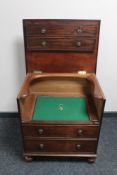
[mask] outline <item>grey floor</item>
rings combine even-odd
[[[76,159],[46,159],[41,159],[28,163],[23,160],[21,154],[22,149],[20,131],[19,123],[19,119],[17,118],[0,118],[0,175],[77,175],[117,175],[117,117],[104,117],[102,127],[100,140],[98,148],[98,156],[95,164],[90,164],[84,161],[80,161]]]

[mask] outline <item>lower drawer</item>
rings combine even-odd
[[[92,51],[96,48],[95,47],[96,40],[91,38],[84,38],[80,37],[70,38],[69,39],[65,38],[49,38],[43,37],[45,38],[35,37],[27,37],[26,44],[28,50],[66,50],[71,51],[88,52],[94,52]]]
[[[97,144],[97,140],[74,140],[76,139],[70,140],[55,139],[51,140],[53,139],[36,139],[38,140],[32,139],[27,140],[29,139],[25,140],[24,141],[24,148],[25,152],[36,152],[36,153],[40,152],[61,153],[75,153],[73,152],[78,153],[94,153],[96,152]]]

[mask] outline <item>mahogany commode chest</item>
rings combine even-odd
[[[17,98],[20,117],[23,142],[23,154],[26,160],[31,160],[37,156],[47,156],[82,157],[87,158],[89,162],[94,162],[97,155],[97,149],[103,113],[105,101],[105,98],[102,91],[95,74],[96,73],[97,57],[99,37],[100,21],[98,20],[57,20],[27,19],[23,20],[24,36],[25,50],[26,70],[27,74],[24,83]]]

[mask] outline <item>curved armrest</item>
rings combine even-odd
[[[95,76],[94,74],[90,74],[87,76],[87,80],[91,82],[92,83],[92,87],[91,92],[93,97],[100,99],[105,99],[104,93],[103,93],[98,81]]]
[[[31,79],[32,75],[31,77],[31,74],[27,74],[27,75],[22,86],[20,91],[17,97],[17,99],[25,99],[29,94],[29,86]]]
[[[97,80],[95,76],[95,74],[91,74],[81,75],[74,73],[75,74],[71,73],[73,74],[65,73],[67,74],[59,73],[50,74],[52,73],[47,74],[49,73],[40,74],[28,73],[21,89],[17,98],[19,99],[23,98],[22,99],[26,98],[29,94],[29,90],[31,81],[39,78],[49,77],[53,76],[51,77],[77,77],[86,79],[90,82],[91,86],[91,93],[93,97],[100,99],[105,99],[104,95],[102,91],[98,81]]]

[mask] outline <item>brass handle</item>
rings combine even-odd
[[[42,72],[44,71],[38,70],[39,71],[34,70],[33,73],[40,74],[44,73]]]
[[[47,44],[47,42],[46,41],[42,41],[41,44],[42,46],[46,46]]]
[[[44,148],[44,144],[40,143],[42,144],[39,144],[39,149],[43,150]]]
[[[44,130],[43,128],[40,128],[39,127],[38,132],[40,135],[43,134]]]
[[[81,146],[82,145],[78,144],[76,146],[76,150],[80,150]]]
[[[77,41],[76,44],[79,48],[81,46],[81,42],[79,41]]]
[[[77,28],[77,32],[79,33],[83,33],[81,32],[83,31],[81,26]]]
[[[45,32],[47,31],[46,28],[42,28],[41,30],[41,34],[47,33]]]
[[[80,137],[83,133],[83,130],[82,129],[78,129],[77,132],[77,133]]]

